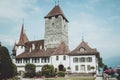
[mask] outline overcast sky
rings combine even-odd
[[[82,36],[84,36],[84,41],[88,42],[89,45],[93,48],[97,48],[97,49],[100,53],[101,57],[103,57],[103,59],[106,59],[113,56],[120,56],[120,0],[60,0],[59,4],[66,17],[69,21],[68,27],[69,39],[69,45],[71,50],[72,50],[78,46],[82,40]],[[22,27],[23,19],[24,18],[25,31],[29,39],[29,40],[33,40],[44,39],[44,33],[45,23],[44,16],[46,16],[51,9],[55,6],[55,0],[0,0],[0,40],[4,46],[13,46],[15,41],[16,42],[17,42],[19,38],[21,27]]]

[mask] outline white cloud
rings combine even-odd
[[[24,18],[26,18],[28,14],[26,14],[28,13],[24,11],[27,10],[31,10],[36,11],[37,10],[38,12],[38,8],[35,8],[35,10],[33,4],[36,3],[37,0],[1,0],[0,3],[0,11],[1,9],[0,14],[0,18],[2,18],[14,20],[19,19],[17,20]]]
[[[11,36],[7,35],[0,35],[0,41],[1,41],[3,45],[7,45],[11,46],[15,43],[16,37],[15,39],[12,35],[12,39]]]

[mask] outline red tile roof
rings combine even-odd
[[[47,18],[60,15],[68,22],[68,21],[63,12],[59,6],[60,5],[56,5],[44,18]]]
[[[25,33],[24,32],[24,24],[22,24],[22,27],[20,37],[17,45],[24,45],[25,42],[29,41]]]
[[[90,47],[87,43],[87,42],[82,41],[74,50],[69,53],[69,55],[99,55],[99,52],[95,49]],[[83,51],[79,50],[82,48],[85,50]]]
[[[58,47],[53,54],[54,55],[61,55],[68,54],[69,50],[70,51],[67,45],[63,42],[61,42],[61,43]]]
[[[51,55],[52,55],[52,54],[55,50],[55,48],[49,48],[45,50],[44,47],[44,40],[38,40],[34,41],[29,41],[24,44],[25,48],[25,51],[22,53],[16,56],[16,58],[27,58],[40,57],[47,57]],[[32,47],[32,43],[33,44],[35,45],[35,49],[31,49]],[[41,45],[41,50],[40,48]],[[31,50],[30,52],[30,48]]]

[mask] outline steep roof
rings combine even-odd
[[[67,45],[63,42],[61,42],[61,43],[58,47],[53,54],[54,55],[61,55],[68,54],[69,50],[70,51]]]
[[[87,42],[82,41],[74,50],[69,53],[69,55],[99,55],[99,53],[95,48],[91,48],[88,44]]]
[[[25,51],[22,53],[16,56],[16,58],[29,58],[42,57],[49,57],[51,54],[52,56],[52,54],[55,50],[55,48],[47,48],[45,51],[44,44],[44,40],[37,40],[35,41],[30,41],[26,42],[24,46],[25,46]],[[32,48],[32,43],[33,44],[35,45],[34,49],[31,49],[31,52],[30,49],[31,48]],[[40,49],[40,47],[41,47],[41,48]]]
[[[15,42],[12,50],[13,52],[16,51],[16,42]]]
[[[63,12],[59,6],[60,5],[56,5],[44,18],[47,18],[60,15],[68,22],[68,21]]]
[[[22,24],[22,27],[20,37],[17,45],[24,45],[25,42],[29,41],[25,33],[24,32],[24,24]]]
[[[20,54],[17,56],[15,57],[18,58],[32,58],[43,57],[47,57],[51,56],[51,55],[55,50],[55,48],[50,48],[52,49],[48,48],[47,50],[43,49],[39,50],[34,50],[30,52],[24,52]]]

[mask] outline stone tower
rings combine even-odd
[[[61,42],[65,42],[66,45],[68,45],[68,21],[64,14],[63,13],[60,7],[58,6],[60,5],[56,5],[44,18],[45,18],[45,37],[44,35],[45,43],[45,48],[54,48],[58,47],[61,43]]]

